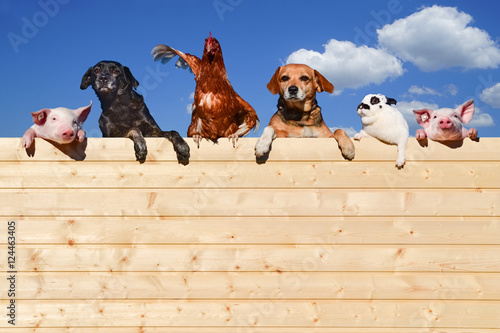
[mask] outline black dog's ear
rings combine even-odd
[[[81,85],[80,84],[80,89],[83,90],[87,88],[91,85],[91,74],[93,67],[90,67],[87,71],[82,78]]]
[[[387,103],[385,104],[392,105],[396,105],[397,103],[397,101],[395,99],[391,98],[387,98]]]
[[[125,74],[126,79],[130,82],[133,88],[135,89],[139,86],[139,82],[135,79],[131,72],[129,68],[125,66],[123,66],[123,67]]]

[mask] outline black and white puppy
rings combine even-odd
[[[409,131],[408,124],[399,110],[393,106],[397,103],[395,99],[389,98],[380,94],[370,94],[365,96],[361,103],[358,105],[357,112],[361,118],[362,126],[362,130],[354,136],[354,140],[360,140],[364,137],[374,137],[385,143],[398,146],[398,157],[396,161],[396,167],[399,169],[403,168],[405,161],[405,151],[409,135]]]
[[[188,162],[190,148],[183,138],[175,131],[162,131],[151,115],[144,101],[143,96],[137,93],[134,89],[138,87],[139,83],[133,76],[129,68],[114,61],[102,61],[91,67],[83,75],[80,88],[84,90],[91,85],[101,103],[102,113],[99,119],[99,126],[104,137],[126,137],[133,140],[136,158],[141,164],[146,160],[147,148],[144,137],[164,137],[171,141],[177,154],[177,159],[181,162]]]

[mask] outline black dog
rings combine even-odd
[[[80,88],[84,90],[91,85],[101,103],[102,113],[99,119],[99,126],[104,137],[125,137],[133,139],[136,158],[141,164],[146,160],[147,148],[144,137],[164,137],[171,141],[177,154],[177,158],[181,163],[189,160],[189,146],[177,131],[162,131],[151,115],[144,101],[143,96],[137,93],[134,89],[138,87],[139,83],[133,76],[128,68],[115,61],[102,61],[87,70],[82,79]]]

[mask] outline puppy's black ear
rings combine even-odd
[[[387,103],[385,104],[392,105],[396,105],[397,103],[397,101],[395,99],[391,98],[387,98]]]
[[[135,90],[139,85],[139,82],[135,79],[131,72],[129,68],[125,66],[123,66],[123,68],[125,75],[126,78],[130,83]]]
[[[91,84],[91,74],[93,67],[90,67],[87,71],[83,76],[81,82],[80,89],[83,90],[88,88]]]

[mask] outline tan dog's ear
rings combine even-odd
[[[282,67],[278,67],[278,68],[268,84],[267,85],[268,90],[274,95],[278,94],[280,91],[280,83],[279,76],[281,68]]]
[[[325,91],[329,93],[333,93],[334,89],[334,87],[326,78],[321,75],[318,71],[314,70],[315,78],[317,85],[317,92],[321,92]]]

